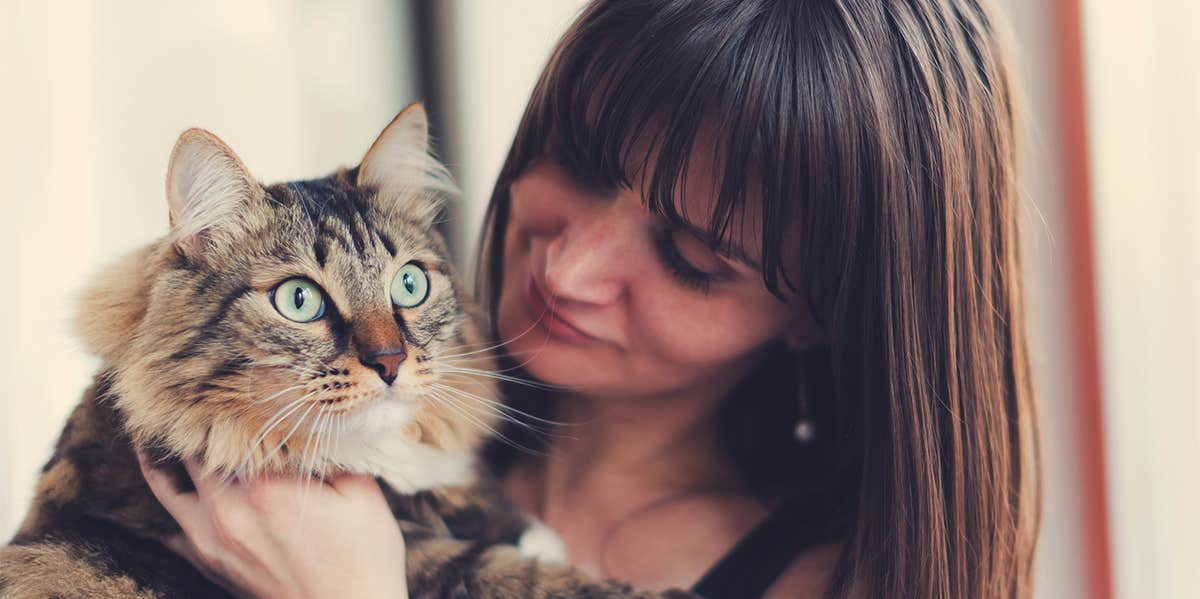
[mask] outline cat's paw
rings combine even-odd
[[[567,562],[565,545],[556,533],[543,523],[535,521],[527,528],[518,541],[518,547],[521,553],[528,557],[535,558],[545,563],[556,564],[563,564]]]

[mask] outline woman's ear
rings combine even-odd
[[[819,346],[828,343],[827,335],[815,318],[808,302],[803,296],[798,296],[797,302],[799,306],[784,335],[784,340],[789,349],[796,351],[805,351]]]
[[[816,334],[803,335],[789,331],[784,338],[787,345],[792,351],[804,351],[809,350],[820,345],[824,339],[822,335]]]

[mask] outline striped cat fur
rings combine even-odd
[[[15,537],[0,552],[0,598],[147,598],[228,596],[161,543],[181,531],[144,484],[135,451],[139,450],[185,489],[191,485],[180,460],[194,458],[206,472],[228,478],[280,472],[316,478],[347,471],[376,475],[405,534],[412,598],[687,597],[684,592],[640,593],[617,581],[593,581],[574,569],[525,557],[514,544],[529,527],[477,464],[473,455],[505,412],[489,373],[495,369],[475,308],[457,282],[435,219],[455,189],[443,166],[429,156],[425,110],[416,104],[401,112],[376,140],[359,166],[320,179],[263,186],[232,151],[212,134],[196,129],[183,133],[171,156],[167,187],[171,232],[99,273],[81,299],[77,322],[79,334],[104,365],[70,417],[39,480],[33,504]],[[320,316],[301,322],[284,317],[281,301],[307,310],[320,300]],[[423,291],[422,301],[397,301],[393,290],[405,267],[407,292]],[[306,290],[278,293],[286,281],[303,280]]]

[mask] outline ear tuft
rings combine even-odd
[[[414,103],[402,110],[376,139],[361,162],[356,184],[377,189],[377,204],[386,211],[428,227],[440,211],[445,198],[458,196],[458,190],[446,168],[430,154],[427,116],[422,104]]]
[[[247,205],[262,195],[262,189],[236,154],[215,135],[202,129],[192,128],[181,134],[172,152],[167,177],[167,191],[173,240],[186,255],[193,256],[200,254],[213,245],[230,241],[230,237],[245,223]]]
[[[122,257],[105,267],[92,278],[77,302],[75,316],[75,329],[90,352],[99,357],[108,365],[122,365],[130,350],[130,341],[135,334],[148,308],[151,282],[155,273],[162,268],[162,261],[156,257],[159,245],[151,244]]]

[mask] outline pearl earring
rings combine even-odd
[[[798,360],[796,372],[797,380],[798,410],[798,417],[793,430],[795,440],[803,444],[808,444],[814,441],[816,436],[816,428],[811,416],[809,401],[809,390],[806,377],[807,369],[803,360]]]

